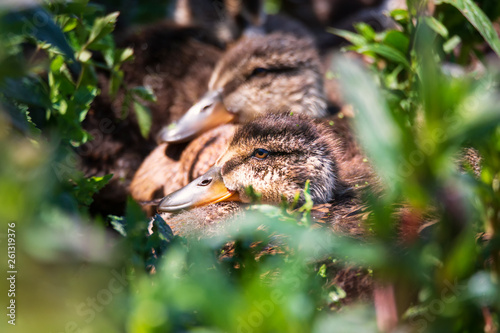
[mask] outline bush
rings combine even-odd
[[[111,92],[124,89],[135,106],[144,136],[150,125],[149,111],[138,101],[153,98],[146,89],[124,86],[120,66],[133,58],[131,50],[115,48],[112,33],[118,13],[105,14],[100,7],[83,1],[53,3],[42,7],[4,10],[0,15],[0,153],[4,160],[0,167],[0,220],[15,224],[17,287],[16,291],[17,323],[23,331],[43,329],[47,331],[144,332],[163,331],[234,332],[323,332],[338,328],[341,332],[378,331],[375,307],[370,303],[342,306],[346,291],[331,283],[331,275],[346,267],[362,267],[363,274],[394,290],[402,317],[401,328],[416,332],[453,331],[495,331],[499,326],[500,295],[498,281],[500,274],[500,113],[498,109],[497,71],[487,66],[488,53],[500,54],[500,42],[492,22],[498,22],[500,9],[495,1],[435,1],[435,6],[421,7],[409,0],[409,10],[397,10],[390,13],[398,26],[378,33],[364,23],[356,24],[356,32],[333,31],[351,42],[346,49],[369,60],[369,68],[339,55],[327,76],[340,78],[346,101],[355,109],[354,126],[385,187],[382,195],[366,192],[368,222],[375,236],[368,244],[308,227],[308,206],[302,209],[306,214],[288,211],[282,207],[251,206],[244,219],[231,221],[225,234],[210,238],[178,237],[157,217],[152,221],[153,234],[146,238],[148,222],[137,204],[130,199],[125,217],[89,218],[88,209],[94,194],[108,182],[110,176],[85,178],[78,169],[75,149],[93,138],[80,126],[99,91],[96,70],[109,73]],[[413,223],[423,218],[432,223],[417,234]],[[457,160],[466,161],[473,161],[457,169]]]

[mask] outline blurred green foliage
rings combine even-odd
[[[111,91],[125,89],[138,117],[143,135],[147,135],[150,119],[140,100],[155,100],[148,89],[124,86],[120,64],[133,58],[131,50],[115,48],[112,33],[118,14],[105,14],[100,7],[84,1],[49,3],[43,7],[0,12],[0,154],[3,158],[0,167],[0,222],[16,222],[18,285],[18,330],[24,331],[73,332],[325,332],[335,330],[346,332],[377,332],[375,307],[370,303],[341,306],[347,291],[330,283],[336,268],[361,266],[378,281],[395,287],[402,319],[401,329],[416,332],[480,332],[488,325],[498,328],[500,307],[500,113],[498,107],[498,74],[486,65],[488,49],[497,51],[498,37],[491,35],[492,21],[498,21],[500,13],[495,1],[439,1],[432,15],[409,0],[409,11],[399,10],[390,13],[398,26],[378,33],[364,23],[356,25],[356,33],[334,31],[352,42],[348,49],[369,59],[370,67],[342,59],[333,64],[336,74],[341,80],[346,100],[354,107],[357,133],[385,186],[382,193],[366,193],[373,238],[368,243],[311,228],[310,203],[295,211],[263,205],[252,205],[243,218],[231,220],[219,235],[212,237],[177,237],[158,215],[149,223],[137,204],[129,200],[126,216],[91,219],[86,211],[94,193],[105,184],[110,176],[87,179],[80,174],[73,149],[93,138],[80,125],[98,93],[97,72],[102,70],[109,74]],[[473,165],[459,170],[456,163],[465,148],[475,147],[481,156],[481,173],[475,176]],[[436,223],[420,230],[420,235],[404,234],[406,224],[422,217]],[[1,331],[9,324],[2,320]],[[278,9],[280,1],[270,1]],[[117,232],[105,227],[109,222]]]
[[[0,220],[5,229],[0,232],[3,244],[7,237],[7,223],[15,223],[17,286],[15,299],[17,303],[17,328],[21,331],[43,330],[48,331],[76,331],[86,326],[96,331],[122,331],[124,310],[114,306],[127,300],[128,281],[121,249],[124,243],[105,228],[105,222],[100,219],[91,220],[87,209],[93,199],[93,195],[107,183],[111,176],[86,178],[78,168],[78,158],[74,149],[93,138],[80,126],[99,91],[97,71],[105,71],[111,78],[111,90],[128,89],[122,82],[121,64],[132,59],[132,50],[116,48],[112,34],[118,13],[106,15],[100,7],[84,1],[68,2],[46,2],[43,7],[17,7],[10,10],[2,5],[0,17],[0,151],[3,157],[0,167],[0,199],[3,203],[0,212]],[[140,87],[127,90],[132,100],[153,96]],[[12,329],[6,321],[2,321],[0,330]],[[1,282],[2,290],[8,290],[5,279]],[[0,266],[6,272],[7,259]]]
[[[439,2],[432,17],[415,2],[409,2],[409,11],[397,10],[390,14],[399,24],[397,28],[377,33],[363,22],[356,26],[357,33],[334,31],[354,44],[347,48],[371,59],[371,75],[351,62],[339,60],[336,64],[346,97],[357,112],[355,123],[359,135],[387,188],[383,196],[368,194],[367,200],[372,210],[370,221],[384,247],[401,249],[392,253],[391,258],[375,272],[394,287],[397,295],[417,293],[418,299],[397,300],[407,309],[405,316],[413,330],[420,331],[484,331],[487,324],[498,327],[500,304],[498,289],[500,249],[498,229],[500,225],[498,182],[500,175],[500,152],[498,143],[500,128],[498,73],[489,70],[484,54],[488,47],[498,53],[499,39],[488,18],[473,1]],[[406,244],[400,244],[405,222],[412,222],[397,212],[403,205],[417,218],[429,214],[436,224],[421,232],[429,238],[415,240],[408,234]],[[472,172],[478,158],[463,173],[455,166],[460,156],[472,146],[481,153],[481,173],[478,177]],[[477,27],[479,32],[463,34],[463,29],[449,24],[459,12],[450,10],[449,3],[463,12],[470,25]],[[467,66],[475,65],[476,70],[468,71],[456,65],[454,61]],[[493,21],[499,19],[500,11],[488,12]],[[445,298],[446,292],[454,297]]]
[[[128,26],[142,24],[150,24],[164,19],[167,17],[172,17],[174,12],[176,0],[146,0],[140,1],[118,0],[98,0],[93,2],[105,6],[106,12],[120,11],[119,26],[119,30],[122,25],[124,29]]]

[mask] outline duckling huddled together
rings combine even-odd
[[[244,124],[237,129],[227,148],[208,171],[184,187],[164,197],[158,205],[158,212],[176,212],[197,207],[201,207],[201,221],[189,219],[191,225],[186,225],[186,220],[181,217],[172,220],[172,229],[183,234],[185,230],[197,229],[200,225],[211,224],[207,217],[217,222],[253,200],[248,190],[249,186],[260,195],[260,202],[264,204],[279,204],[283,202],[303,204],[306,182],[310,182],[309,192],[313,203],[317,205],[334,203],[331,208],[328,220],[334,224],[333,228],[341,228],[345,233],[358,234],[360,229],[346,230],[353,224],[345,220],[344,224],[338,221],[345,213],[353,211],[353,207],[361,203],[356,191],[362,188],[354,184],[364,184],[373,178],[369,165],[363,162],[362,156],[356,144],[349,135],[346,121],[342,119],[335,121],[316,120],[304,115],[298,115],[283,112],[275,114],[270,113]],[[209,206],[221,202],[232,202],[228,205]],[[205,208],[208,213],[202,215]]]
[[[324,125],[304,116],[298,116],[285,113],[265,115],[238,128],[227,149],[208,172],[196,179],[187,186],[165,197],[159,205],[159,211],[171,211],[198,205],[197,196],[200,196],[199,204],[231,200],[251,202],[245,190],[250,186],[262,196],[262,203],[278,204],[284,200],[292,203],[297,193],[300,193],[299,203],[303,203],[304,199],[303,191],[307,180],[311,182],[310,190],[313,202],[317,204],[329,202],[346,191],[346,185],[339,177],[339,166],[337,161],[342,160],[343,153],[338,146],[338,138]],[[187,197],[189,201],[183,202]]]
[[[97,194],[90,208],[93,214],[108,215],[123,215],[128,194],[142,202],[156,199],[183,186],[205,172],[227,145],[234,129],[218,130],[223,122],[235,124],[247,121],[270,110],[286,110],[318,117],[338,106],[339,97],[334,80],[323,81],[332,49],[341,43],[336,36],[325,32],[326,27],[343,27],[346,20],[352,23],[366,7],[378,6],[382,0],[348,2],[343,0],[329,4],[317,0],[304,1],[282,0],[278,14],[267,14],[264,10],[265,1],[229,0],[177,0],[170,19],[141,26],[127,26],[125,16],[116,34],[118,47],[133,49],[134,60],[123,64],[123,89],[113,86],[114,78],[105,72],[98,72],[101,91],[83,123],[83,127],[99,139],[86,145],[80,152],[82,170],[87,177],[113,174],[110,183]],[[152,121],[149,134],[144,132],[144,119],[140,120],[127,92],[138,86],[145,86],[156,96],[156,100],[139,98],[138,102],[150,109]],[[191,140],[199,140],[195,145],[186,143]],[[163,143],[157,147],[156,139]],[[175,122],[175,126],[164,127]],[[149,163],[142,163],[146,157]],[[201,150],[194,147],[207,147]]]
[[[312,40],[308,37],[298,37],[294,35],[279,32],[266,35],[245,37],[222,57],[212,73],[207,89],[207,93],[194,104],[178,122],[164,128],[159,134],[159,141],[162,142],[140,167],[131,183],[130,189],[133,197],[140,201],[152,200],[154,195],[160,192],[167,194],[181,187],[208,170],[222,152],[233,134],[234,126],[218,127],[226,123],[239,124],[247,122],[259,116],[284,110],[297,114],[306,114],[312,117],[321,117],[325,115],[327,104],[323,90],[323,74],[320,68],[320,61]],[[178,157],[171,153],[182,142],[188,141],[201,134],[202,135],[186,146]]]
[[[261,203],[278,204],[284,200],[290,202],[299,198],[299,203],[304,200],[305,183],[310,181],[310,192],[314,204],[328,204],[359,196],[353,192],[354,184],[365,183],[373,177],[370,169],[353,139],[347,119],[342,119],[329,110],[324,88],[322,65],[313,38],[304,30],[267,32],[255,28],[229,48],[217,63],[210,77],[206,92],[178,121],[163,128],[157,135],[159,144],[144,161],[131,182],[130,192],[136,201],[149,203],[164,196],[157,208],[160,212],[176,212],[204,206],[213,218],[219,220],[226,216],[227,208],[250,202],[247,192],[249,187],[261,195]],[[221,213],[217,215],[213,203],[232,201],[230,205],[219,205]],[[316,120],[329,116],[327,120]]]
[[[339,110],[338,102],[330,97],[339,94],[325,89],[325,74],[328,60],[317,46],[324,44],[298,21],[280,16],[262,15],[262,1],[223,1],[227,6],[216,12],[223,17],[210,15],[204,20],[202,7],[197,7],[198,2],[212,2],[208,0],[180,0],[179,5],[180,13],[177,23],[151,26],[127,39],[138,56],[124,70],[128,84],[149,86],[157,97],[157,103],[149,103],[153,121],[149,138],[142,140],[137,127],[132,120],[119,131],[109,134],[109,138],[89,161],[103,159],[110,167],[104,173],[115,173],[121,177],[113,179],[117,185],[105,193],[122,204],[128,193],[151,215],[158,211],[176,235],[211,235],[230,218],[244,213],[247,206],[253,203],[252,193],[257,193],[262,204],[278,205],[284,202],[298,207],[308,200],[312,201],[311,212],[316,222],[335,232],[361,238],[367,235],[364,224],[362,194],[366,186],[378,183],[351,130],[348,117]],[[100,100],[106,116],[115,117],[123,108],[123,98],[108,98]],[[365,282],[356,285],[369,293],[372,281]]]

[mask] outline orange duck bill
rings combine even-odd
[[[223,182],[219,167],[214,166],[203,175],[199,177],[184,187],[168,195],[162,199],[158,206],[158,212],[173,212],[184,209],[188,209],[194,207],[207,205],[223,201],[237,201],[239,200],[237,192],[231,191],[227,189]]]
[[[190,141],[197,136],[211,129],[223,124],[231,122],[234,118],[234,114],[228,111],[223,104],[220,91],[209,91],[195,104],[191,107],[183,117],[176,123],[171,124],[163,128],[159,133],[157,139],[158,142],[178,143]]]

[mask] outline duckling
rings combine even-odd
[[[246,189],[250,186],[259,193],[261,203],[276,205],[284,200],[291,204],[299,196],[299,205],[305,202],[304,190],[306,181],[310,180],[310,193],[314,206],[311,212],[317,227],[326,227],[337,233],[364,239],[368,232],[364,227],[361,194],[366,188],[366,182],[372,182],[375,178],[370,166],[365,160],[352,134],[347,117],[330,120],[315,120],[303,115],[277,114],[269,113],[242,126],[237,129],[227,149],[208,172],[193,181],[183,188],[166,196],[158,205],[158,211],[177,236],[197,235],[209,236],[225,232],[226,220],[245,213],[244,207],[252,201]],[[341,301],[346,304],[355,301],[372,299],[373,283],[370,274],[363,267],[333,267],[330,262],[331,283],[345,290],[348,296]]]
[[[160,129],[165,125],[180,118],[185,111],[203,95],[214,67],[228,44],[238,38],[245,28],[261,14],[254,9],[256,3],[244,2],[236,7],[232,3],[209,0],[190,0],[182,9],[197,12],[179,22],[168,21],[156,23],[130,31],[122,37],[117,37],[119,47],[131,47],[134,51],[135,60],[123,64],[124,85],[130,88],[137,86],[148,86],[156,95],[157,103],[142,101],[151,110],[152,122],[149,138],[144,138],[141,134],[134,111],[130,110],[131,102],[126,100],[124,90],[119,90],[115,96],[109,92],[110,80],[109,73],[99,72],[99,83],[102,93],[96,98],[82,126],[94,136],[95,140],[78,149],[81,159],[81,167],[87,176],[100,176],[110,173],[114,174],[110,183],[97,194],[91,208],[92,213],[123,215],[130,181],[143,160],[156,146],[154,138]],[[210,27],[216,26],[231,33],[224,37]],[[123,110],[128,111],[128,116],[123,120]],[[204,7],[202,12],[197,10]]]
[[[162,190],[166,194],[178,189],[208,170],[229,142],[234,130],[234,126],[226,126],[214,132],[206,132],[225,123],[238,123],[245,122],[265,113],[285,108],[296,114],[305,114],[315,117],[325,116],[327,105],[323,90],[323,81],[320,62],[312,39],[284,33],[274,33],[269,35],[261,35],[245,37],[225,54],[218,63],[209,81],[209,91],[194,105],[187,112],[174,127],[167,127],[160,134],[160,141],[167,141],[158,146],[145,160],[136,173],[130,187],[131,195],[138,201],[148,201],[153,199],[155,194]],[[190,143],[180,156],[173,154],[171,144],[191,140],[201,132],[207,133]],[[165,172],[159,175],[154,171],[161,167]]]
[[[224,123],[235,122],[246,122],[270,110],[278,110],[286,108],[292,112],[306,114],[317,117],[324,116],[327,107],[323,89],[323,81],[320,62],[312,39],[279,32],[266,35],[245,37],[227,53],[218,63],[209,80],[208,91],[174,126],[168,126],[161,131],[158,140],[172,143],[188,141],[199,134]]]
[[[287,113],[273,114],[271,113],[252,121],[237,129],[228,147],[210,170],[181,189],[166,196],[158,205],[158,211],[170,213],[195,207],[194,214],[211,217],[215,215],[213,210],[221,209],[221,218],[225,218],[226,212],[234,213],[234,209],[228,209],[224,202],[236,202],[241,205],[253,201],[246,189],[251,186],[260,196],[261,202],[265,204],[279,204],[284,200],[291,203],[298,197],[298,205],[305,201],[304,190],[306,182],[310,181],[310,192],[311,198],[316,207],[327,208],[330,214],[328,220],[334,229],[342,229],[350,234],[361,235],[363,231],[356,225],[360,221],[348,218],[357,214],[360,207],[359,192],[366,182],[372,182],[374,178],[373,173],[349,131],[349,125],[345,119],[338,119],[333,125],[301,115],[291,115]],[[183,228],[191,229],[182,216],[169,221],[180,222],[172,228],[183,234]],[[204,210],[203,206],[218,204]],[[190,224],[197,224],[196,220],[190,220]],[[208,223],[206,218],[201,223]],[[234,203],[229,204],[234,208]]]

